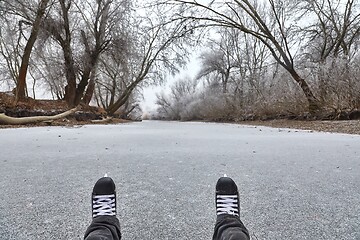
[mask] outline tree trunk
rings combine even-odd
[[[29,59],[25,59],[30,57],[25,56],[25,54],[24,54],[19,72],[19,75],[16,88],[16,100],[15,98],[16,103],[20,101],[24,101],[26,97],[25,91],[26,85],[26,76],[28,67]],[[26,53],[27,49],[25,47],[25,53]],[[30,54],[27,54],[28,55],[30,56]]]
[[[75,99],[74,100],[74,104],[75,106],[79,104],[84,96],[84,94],[87,84],[88,86],[90,73],[91,72],[90,68],[88,69],[86,69],[83,74],[81,80],[76,89]]]
[[[87,87],[85,94],[83,98],[83,102],[87,105],[89,105],[90,102],[92,98],[95,88],[95,82],[93,78],[91,78]]]
[[[298,83],[304,94],[308,102],[309,106],[308,108],[310,113],[315,113],[319,111],[320,109],[320,105],[319,101],[314,95],[306,81],[298,75],[298,73],[293,69],[289,70],[289,71],[294,80]]]
[[[111,115],[115,113],[120,107],[126,103],[131,95],[132,92],[135,88],[139,82],[141,82],[142,79],[137,79],[136,81],[131,84],[125,90],[123,94],[119,97],[117,101],[114,102],[114,104],[110,105],[109,106],[106,110],[107,113]]]
[[[42,0],[39,5],[35,20],[33,24],[33,25],[30,36],[25,47],[20,68],[19,73],[16,89],[16,97],[15,99],[16,103],[19,101],[25,100],[26,96],[25,92],[26,84],[26,78],[30,57],[32,50],[32,49],[37,38],[38,32],[40,27],[41,21],[45,12],[49,0]]]
[[[70,40],[69,42],[64,43],[62,47],[64,56],[65,69],[66,73],[67,85],[65,88],[65,95],[64,97],[69,107],[74,107],[75,98],[76,92],[76,73],[70,44]]]

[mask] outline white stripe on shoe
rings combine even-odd
[[[106,215],[109,216],[114,216],[116,215],[116,211],[115,194],[110,194],[112,195],[97,195],[93,196],[93,217],[102,216]]]
[[[227,214],[237,216],[239,216],[238,203],[238,196],[236,195],[217,195],[216,204],[217,215]]]

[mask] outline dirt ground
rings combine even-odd
[[[255,125],[260,126],[266,126],[278,128],[290,128],[307,130],[353,134],[360,134],[360,120],[323,121],[318,120],[314,121],[293,120],[279,119],[280,120],[257,121],[248,121],[240,122],[239,124]],[[65,111],[69,109],[64,101],[58,100],[36,100],[30,99],[25,103],[21,103],[13,107],[14,97],[11,92],[4,93],[0,91],[0,114],[4,113],[9,116],[18,117],[23,117],[32,115],[54,115]],[[74,115],[67,118],[45,123],[40,123],[24,125],[4,125],[0,124],[0,128],[14,128],[25,127],[46,126],[50,125],[55,126],[74,126],[88,124],[98,124],[91,121],[95,119],[100,119],[105,117],[105,112],[103,109],[95,107],[85,107]],[[113,118],[112,119],[100,124],[114,124],[128,122],[128,120]]]
[[[67,105],[65,101],[61,100],[36,100],[29,98],[24,102],[18,103],[15,107],[14,102],[14,95],[10,92],[0,92],[0,114],[4,113],[6,115],[12,117],[16,117],[49,116],[54,115],[65,112],[70,109]],[[82,106],[79,111],[65,118],[57,120],[38,123],[22,125],[12,125],[0,124],[0,128],[17,128],[21,127],[52,126],[72,126],[88,124],[99,124],[101,123],[95,123],[92,121],[98,121],[102,119],[106,119],[106,113],[104,109],[98,107],[88,106]],[[110,118],[100,124],[110,124],[129,122],[130,121],[122,119],[116,118]]]
[[[314,121],[287,120],[286,120],[271,120],[267,121],[247,121],[240,123],[243,124],[262,126],[267,126],[277,128],[287,128],[307,130],[313,131],[328,132],[341,133],[352,134],[356,134],[360,135],[360,120],[352,120],[330,121],[322,121],[318,120]]]
[[[281,129],[286,128],[307,130],[312,131],[329,132],[338,133],[355,134],[360,135],[360,120],[340,121],[308,121],[286,120],[272,120],[270,121],[251,121],[241,122],[240,124],[252,125],[259,126],[267,126]],[[61,119],[63,120],[58,120],[51,123],[42,123],[23,125],[0,125],[0,129],[3,128],[18,128],[25,127],[52,126],[63,126],[72,127],[84,125],[89,124],[96,124],[89,121],[78,121],[71,119]],[[98,124],[118,124],[130,122],[128,120],[118,119],[113,119],[105,123],[95,123]]]

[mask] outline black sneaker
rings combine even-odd
[[[107,216],[115,216],[116,214],[116,197],[115,184],[113,180],[105,174],[105,176],[101,178],[95,183],[92,194],[92,214],[93,218],[106,215]]]
[[[225,176],[218,179],[216,186],[216,192],[215,196],[216,204],[216,208],[217,216],[223,216],[230,215],[240,217],[240,206],[238,189],[236,183],[230,178],[225,175]]]

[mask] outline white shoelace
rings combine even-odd
[[[103,195],[93,196],[93,217],[105,215],[111,216],[115,216],[116,214],[115,195],[113,194],[111,195]]]
[[[216,207],[217,209],[217,215],[226,214],[232,215],[239,216],[238,203],[238,196],[236,195],[217,195]]]

